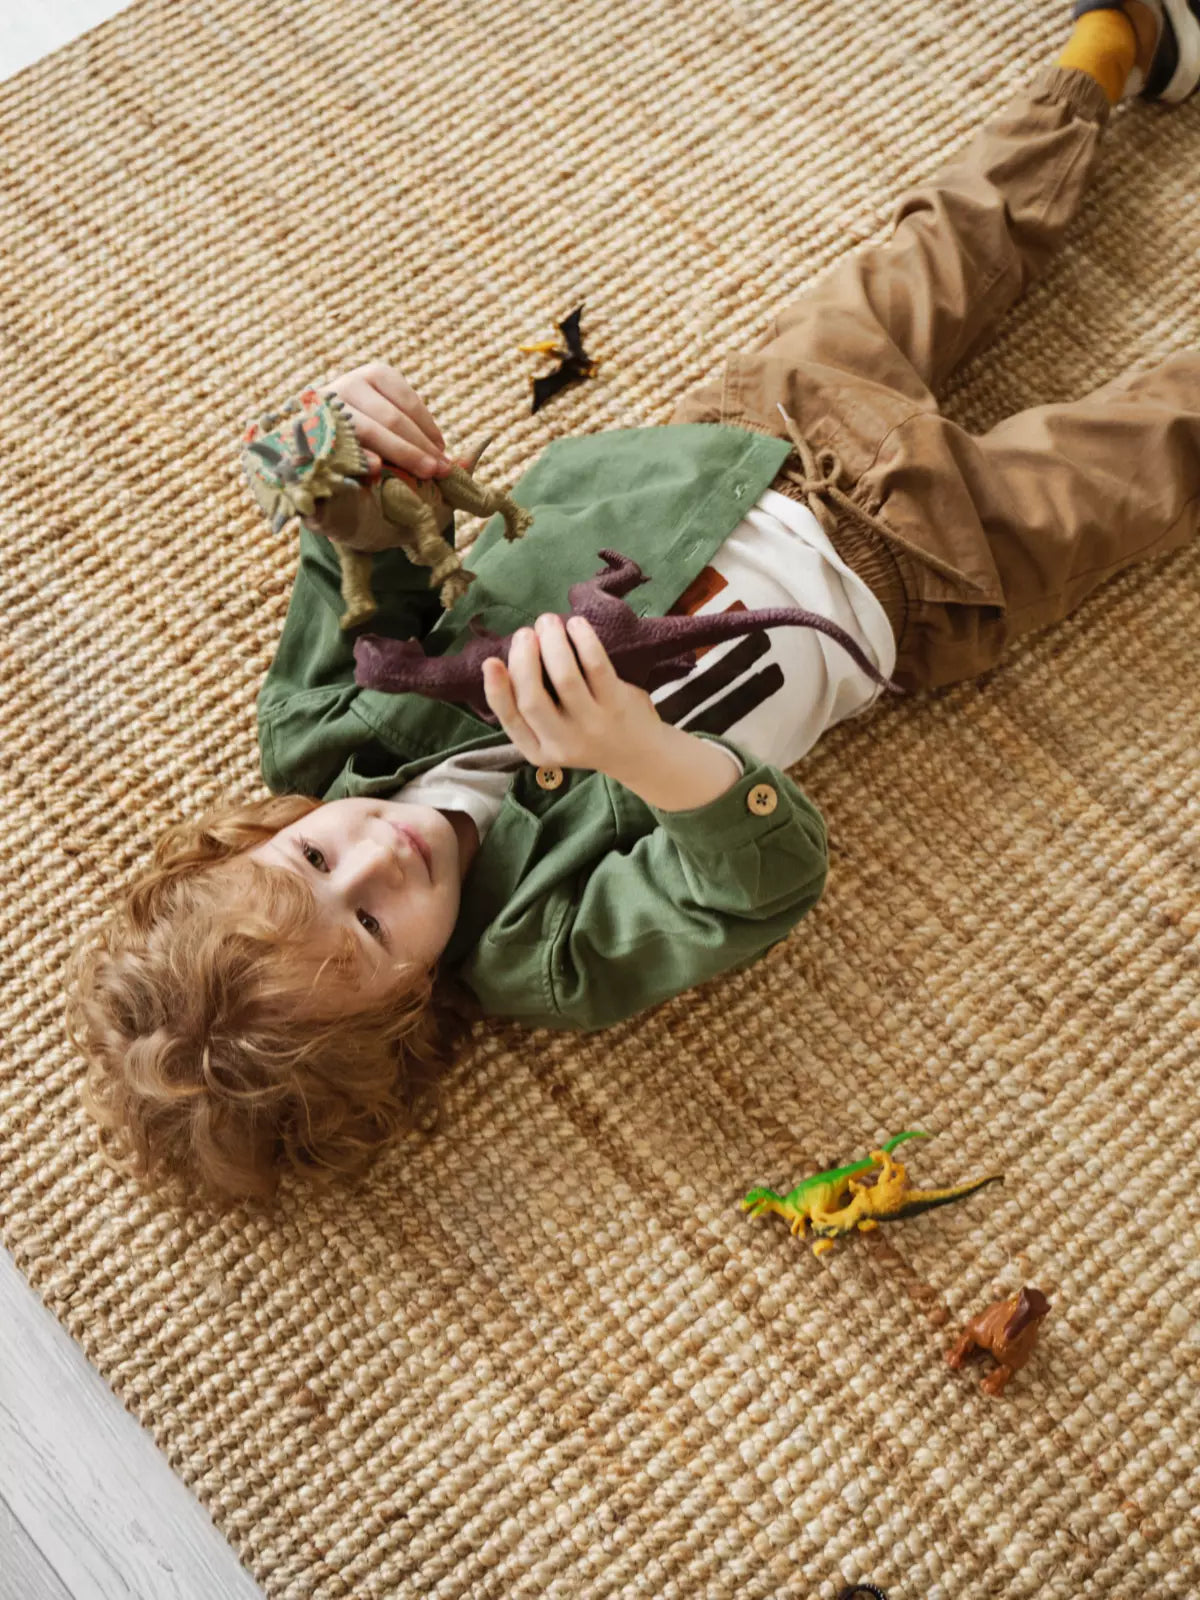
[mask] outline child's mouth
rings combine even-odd
[[[414,830],[406,826],[394,825],[398,833],[409,842],[420,857],[430,877],[433,875],[432,864],[432,854],[425,840]]]

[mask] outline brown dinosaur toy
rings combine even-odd
[[[591,623],[621,679],[651,691],[691,671],[695,664],[693,649],[770,627],[793,625],[813,628],[836,640],[871,678],[893,693],[903,693],[899,686],[878,672],[855,640],[834,622],[801,608],[771,608],[696,616],[639,617],[622,597],[648,580],[636,562],[609,548],[598,553],[606,565],[595,577],[572,585],[567,593],[572,615],[583,616]],[[496,656],[506,663],[512,637],[493,634],[475,617],[467,624],[474,635],[457,654],[427,657],[419,642],[365,634],[355,641],[356,684],[389,692],[415,692],[437,699],[464,703],[485,722],[496,723],[483,694],[483,661]]]
[[[441,605],[447,609],[464,594],[474,577],[444,535],[456,509],[480,516],[502,515],[508,541],[525,535],[533,514],[516,504],[505,491],[485,488],[471,476],[489,440],[453,464],[453,470],[442,479],[422,479],[391,465],[372,476],[347,409],[338,396],[307,388],[281,411],[255,420],[243,435],[242,463],[254,493],[277,532],[293,516],[334,543],[341,567],[343,610],[339,626],[346,631],[368,621],[377,609],[371,589],[372,553],[402,548],[414,563],[431,568],[430,586],[438,586]]]
[[[990,1351],[1000,1364],[982,1381],[981,1388],[993,1396],[1001,1394],[1009,1378],[1028,1361],[1035,1345],[1040,1324],[1051,1308],[1045,1295],[1036,1288],[1024,1287],[1017,1295],[993,1305],[969,1321],[959,1341],[947,1357],[948,1364],[956,1370],[977,1352]]]

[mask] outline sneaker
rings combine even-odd
[[[1162,15],[1158,40],[1142,86],[1137,92],[1143,99],[1179,102],[1189,97],[1200,84],[1200,0],[1160,0]]]
[[[1138,65],[1133,68],[1124,86],[1123,97],[1137,95],[1146,100],[1178,102],[1188,98],[1200,85],[1200,0],[1139,0],[1156,18],[1157,36],[1149,64],[1144,72]],[[1072,10],[1073,20],[1090,11],[1125,9],[1118,0],[1076,0]]]

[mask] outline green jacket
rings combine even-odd
[[[460,917],[442,961],[476,993],[485,1011],[533,1025],[588,1030],[608,1026],[728,969],[748,965],[786,935],[822,892],[827,870],[826,833],[820,813],[784,773],[724,740],[747,766],[734,786],[708,805],[684,812],[660,812],[600,773],[569,771],[556,789],[541,786],[532,767],[519,770],[463,884]],[[487,522],[466,561],[479,575],[466,596],[443,614],[425,572],[397,550],[376,557],[373,585],[381,606],[371,631],[423,640],[430,653],[450,652],[465,643],[467,618],[481,612],[486,627],[505,635],[549,610],[566,612],[568,586],[598,571],[598,550],[611,545],[639,563],[651,579],[628,598],[639,614],[664,615],[773,480],[789,452],[788,442],[723,424],[685,424],[603,432],[553,441],[511,491],[536,517],[525,539],[507,544],[498,515]],[[340,632],[339,567],[328,540],[302,531],[299,568],[277,651],[257,699],[263,777],[271,789],[323,798],[388,794],[454,752],[508,741],[461,706],[356,687],[352,636]]]

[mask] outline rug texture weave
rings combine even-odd
[[[6,396],[0,453],[0,556],[4,581],[2,1233],[28,1278],[154,1437],[270,1596],[830,1599],[850,1579],[871,1580],[893,1600],[1195,1596],[1200,1590],[1196,1180],[1200,1115],[1200,673],[1200,549],[1120,579],[1067,624],[1026,643],[986,682],[902,703],[835,730],[794,773],[830,822],[832,879],[818,910],[763,962],[600,1037],[481,1028],[448,1086],[445,1131],[392,1152],[362,1186],[315,1199],[290,1188],[275,1218],[173,1210],[105,1169],[77,1100],[81,1071],[60,1027],[62,963],[166,824],[224,795],[259,796],[252,702],[282,624],[297,546],[266,527],[238,476],[237,431],[253,410],[373,356],[402,367],[455,447],[493,433],[487,481],[510,482],[558,435],[665,422],[677,394],[717,373],[814,274],[885,227],[902,185],[931,171],[1066,38],[1068,6],[967,0],[396,0],[146,0],[0,88],[0,335]],[[1200,103],[1118,113],[1090,199],[1059,260],[944,398],[972,429],[1198,343]],[[775,1218],[751,1223],[736,1204],[752,1182],[780,1188],[914,1126],[939,1137],[908,1149],[913,1180],[928,1186],[1002,1169],[1007,1181],[967,1202],[845,1242],[820,1261]],[[998,1401],[943,1359],[965,1317],[1026,1282],[1053,1301],[1036,1356]],[[580,302],[597,376],[529,417],[529,379],[545,360],[519,353]]]

